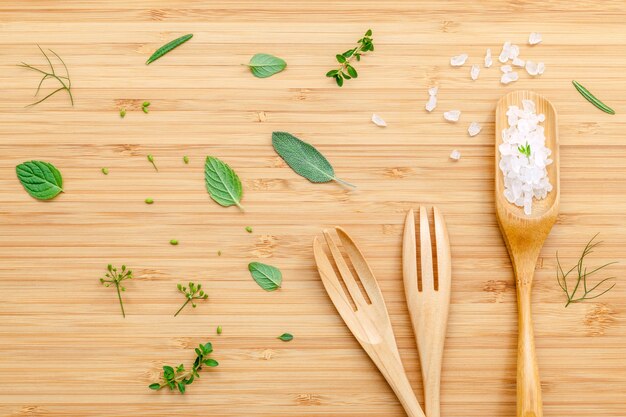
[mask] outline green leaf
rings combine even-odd
[[[55,166],[47,162],[41,161],[28,161],[16,166],[16,173],[18,178],[26,191],[33,197],[40,200],[48,200],[53,198],[63,191],[63,182],[61,174]]]
[[[357,78],[358,76],[358,74],[354,67],[350,66],[352,65],[347,65],[346,69],[349,75],[353,78]]]
[[[285,333],[278,337],[278,339],[279,339],[286,342],[293,340],[293,335],[289,333]]]
[[[255,55],[249,60],[248,66],[255,77],[260,78],[266,78],[271,76],[284,70],[287,64],[283,59],[267,54],[260,53]]]
[[[180,393],[184,394],[185,392],[185,384],[181,382],[178,382],[177,385],[180,392]]]
[[[352,49],[347,51],[342,54],[345,58],[349,58],[355,51],[355,49]]]
[[[282,281],[282,272],[276,267],[258,262],[252,262],[247,266],[253,278],[261,288],[267,291],[273,291],[281,287]]]
[[[372,30],[370,29],[369,28],[365,35],[365,36],[369,36],[368,37],[372,35]]]
[[[272,137],[272,142],[275,150],[295,172],[314,183],[322,183],[334,180],[346,185],[353,187],[354,186],[346,182],[335,177],[334,169],[325,157],[315,148],[311,145],[286,132],[273,132]]]
[[[149,58],[146,62],[146,66],[147,65],[156,60],[160,58],[174,49],[186,42],[193,37],[193,34],[188,34],[173,40],[164,45],[155,51]]]
[[[213,351],[212,344],[209,342],[203,346],[206,353],[212,353]]]
[[[346,58],[342,55],[337,53],[336,58],[339,63],[344,63],[346,62]]]
[[[212,359],[206,359],[204,362],[204,364],[210,367],[215,367],[219,365],[219,364],[216,360]]]
[[[243,192],[241,182],[237,174],[228,165],[217,158],[208,156],[205,163],[205,180],[206,188],[212,199],[219,204],[225,207],[235,205],[243,210],[243,208],[240,203]]]
[[[327,78],[328,77],[333,77],[340,71],[336,70],[331,70],[326,73]]]
[[[164,377],[166,380],[170,380],[174,378],[175,374],[175,373],[174,369],[170,366],[163,366]]]
[[[342,77],[341,74],[337,74],[335,77],[337,85],[342,88],[344,81]]]
[[[153,390],[159,390],[161,387],[162,386],[158,383],[154,383],[149,385],[149,388]]]

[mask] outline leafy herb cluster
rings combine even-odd
[[[530,158],[531,151],[530,144],[526,143],[526,145],[521,145],[517,148],[520,153],[528,158]]]
[[[106,287],[114,286],[116,289],[123,317],[125,317],[125,313],[121,296],[121,292],[125,291],[125,288],[122,284],[123,281],[133,278],[131,269],[127,269],[125,265],[122,265],[121,269],[119,270],[110,264],[107,267],[107,272],[104,278],[100,278],[100,282]]]
[[[219,365],[217,361],[206,357],[213,352],[212,344],[209,342],[203,345],[201,344],[195,349],[196,357],[191,369],[187,370],[182,363],[175,368],[168,365],[163,366],[163,375],[160,382],[150,384],[149,388],[153,390],[159,390],[164,387],[167,387],[171,390],[177,390],[184,395],[187,386],[194,382],[195,379],[200,377],[199,372],[203,366],[216,367]]]
[[[353,60],[360,61],[362,55],[369,51],[374,51],[374,46],[372,37],[372,31],[370,28],[362,38],[357,41],[359,45],[342,53],[336,55],[336,59],[339,64],[339,68],[327,72],[325,76],[334,78],[339,87],[343,86],[345,80],[359,77],[355,68],[351,64]]]
[[[199,283],[189,282],[187,287],[179,283],[177,286],[178,290],[185,296],[186,300],[184,304],[180,308],[174,315],[176,317],[184,308],[187,304],[191,302],[193,308],[196,308],[197,306],[193,300],[206,300],[209,296],[201,289],[202,285]]]

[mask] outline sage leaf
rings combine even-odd
[[[267,54],[260,53],[254,55],[247,64],[254,76],[258,78],[266,78],[271,76],[284,70],[287,64],[283,59]]]
[[[286,342],[293,340],[294,336],[292,334],[288,333],[285,333],[278,337],[278,339],[279,339]]]
[[[258,262],[252,262],[247,266],[253,278],[260,287],[267,291],[273,291],[281,287],[282,281],[282,272],[276,267]]]
[[[242,210],[244,209],[240,203],[243,193],[241,181],[235,172],[228,165],[217,158],[208,156],[205,163],[205,182],[207,191],[215,202],[225,207],[235,205]]]
[[[61,174],[57,168],[50,163],[42,161],[28,161],[16,166],[16,173],[18,178],[26,191],[33,197],[40,200],[48,200],[53,198],[63,191],[63,182]]]
[[[333,180],[350,187],[355,187],[355,186],[336,177],[333,168],[326,158],[313,146],[286,132],[273,132],[272,137],[273,146],[275,150],[296,173],[314,183],[323,183]]]

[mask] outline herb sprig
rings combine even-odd
[[[353,78],[357,78],[358,74],[355,68],[351,64],[353,60],[360,61],[362,55],[369,51],[374,51],[374,46],[372,37],[372,31],[370,28],[362,38],[357,41],[359,45],[342,53],[336,55],[336,59],[339,64],[339,68],[327,72],[325,76],[334,78],[339,87],[343,86],[344,80],[348,80]]]
[[[579,83],[573,79],[572,83],[576,89],[584,98],[595,106],[599,109],[606,113],[614,115],[615,111],[610,107],[605,104],[593,95],[592,93]]]
[[[610,262],[595,268],[588,272],[587,268],[584,264],[585,257],[592,253],[594,248],[603,242],[594,242],[597,233],[586,245],[576,265],[566,272],[563,271],[557,252],[556,256],[557,260],[557,280],[561,288],[565,293],[567,297],[566,307],[573,303],[594,299],[599,297],[612,289],[616,285],[615,283],[606,289],[600,292],[596,291],[602,284],[616,278],[614,277],[609,277],[602,280],[590,288],[588,288],[587,279],[588,277],[604,268],[618,262]],[[576,283],[570,291],[567,278],[572,271],[576,271]],[[582,288],[582,295],[576,294]]]
[[[193,308],[196,308],[197,306],[193,300],[206,300],[209,296],[200,288],[202,287],[200,283],[189,282],[189,288],[180,284],[177,285],[178,290],[185,295],[186,301],[174,315],[175,318],[184,308],[187,304],[191,302]]]
[[[123,317],[125,317],[125,313],[121,296],[121,292],[125,291],[125,287],[121,285],[123,281],[133,278],[131,269],[127,269],[125,265],[122,265],[120,272],[119,270],[110,264],[107,267],[108,272],[106,273],[104,278],[100,278],[100,283],[106,287],[114,286],[116,289]]]
[[[187,370],[182,363],[175,368],[168,365],[163,366],[163,375],[160,382],[150,384],[149,388],[153,390],[159,390],[164,387],[167,387],[171,390],[177,390],[184,395],[187,386],[194,382],[195,378],[199,378],[199,372],[204,365],[211,367],[215,367],[219,365],[217,361],[206,357],[213,352],[212,344],[209,342],[203,345],[201,343],[195,350],[197,356],[191,369]]]
[[[531,150],[530,146],[527,142],[526,145],[521,145],[517,148],[520,153],[528,158],[530,158]]]
[[[57,74],[53,65],[49,57],[39,45],[37,46],[46,59],[50,67],[50,72],[45,71],[23,62],[17,65],[43,74],[43,76],[38,85],[35,96],[37,96],[41,88],[44,81],[49,78],[56,79],[61,86],[61,87],[55,90],[40,100],[29,105],[27,107],[34,106],[44,101],[59,92],[64,90],[68,92],[72,107],[74,104],[73,96],[71,90],[71,81],[67,67],[65,63],[57,53],[50,49],[48,50],[55,55],[62,64],[65,70],[65,76]]]

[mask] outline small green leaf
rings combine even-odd
[[[287,64],[283,59],[267,54],[260,53],[255,55],[249,60],[248,66],[255,77],[260,78],[266,78],[271,76],[284,70]]]
[[[235,205],[244,210],[240,203],[243,192],[241,182],[236,173],[228,165],[217,158],[208,156],[205,163],[205,180],[206,188],[212,199],[219,204],[225,207]]]
[[[336,58],[339,63],[344,63],[346,62],[346,58],[342,55],[337,53]]]
[[[63,191],[63,182],[61,174],[55,166],[50,163],[42,161],[29,161],[21,164],[16,167],[16,173],[19,180],[27,192],[33,197],[40,200],[48,200],[53,198]]]
[[[350,66],[352,65],[347,65],[346,69],[349,75],[353,78],[357,78],[358,76],[358,74],[354,67]]]
[[[278,339],[279,339],[286,342],[293,340],[293,335],[289,333],[285,333],[278,337]]]
[[[217,361],[213,359],[206,359],[203,363],[208,366],[211,367],[215,367],[219,365]]]
[[[163,367],[164,377],[166,380],[170,380],[174,378],[175,374],[175,373],[174,369],[170,366],[166,366],[168,365],[164,366]]]
[[[156,60],[160,58],[164,55],[186,42],[193,37],[193,34],[187,34],[171,41],[161,47],[154,52],[146,62],[146,66],[147,65]]]
[[[177,385],[180,392],[180,393],[184,394],[185,392],[185,384],[181,382],[178,382]]]
[[[338,70],[331,70],[326,73],[327,78],[328,77],[334,77],[338,72]]]
[[[355,51],[355,49],[352,49],[347,51],[342,54],[345,58],[349,58]]]
[[[120,113],[119,113],[121,118],[124,118],[126,114],[126,110],[127,109],[123,108],[121,110],[120,108]]]
[[[253,278],[261,288],[267,291],[273,291],[281,287],[282,281],[282,272],[276,267],[258,262],[252,262],[247,266]]]
[[[369,28],[365,35],[367,37],[371,36],[372,34],[372,30],[370,29]]]
[[[213,351],[212,344],[209,342],[203,346],[206,353],[212,353]]]
[[[218,335],[221,335],[222,333],[222,326],[220,326],[222,325],[218,326],[216,331]]]
[[[153,390],[159,390],[161,387],[162,386],[158,383],[153,383],[149,385],[149,388]]]
[[[190,163],[189,162],[189,160],[188,156],[184,156],[183,158],[183,162],[186,164]]]
[[[341,74],[337,74],[335,77],[337,85],[340,87],[342,87],[344,82],[343,77],[342,78]]]
[[[252,233],[253,231],[252,227],[250,226],[246,226],[245,229],[248,233]]]

